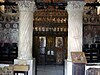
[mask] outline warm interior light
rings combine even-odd
[[[100,6],[98,6],[97,9],[97,13],[99,16],[100,12]]]
[[[100,6],[98,6],[97,9],[97,13],[99,16],[100,12]],[[98,0],[96,1],[100,3],[100,0]]]
[[[96,1],[100,3],[100,0],[98,0]]]
[[[0,0],[0,2],[4,2],[4,0]]]
[[[0,11],[4,13],[4,12],[5,8],[4,10],[5,6],[3,5],[0,6]],[[0,0],[0,2],[5,2],[5,0]]]
[[[97,1],[95,0],[85,0],[86,3],[93,3]],[[98,1],[100,0],[97,0]]]

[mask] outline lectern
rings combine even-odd
[[[72,75],[85,75],[85,64],[87,63],[86,58],[84,52],[71,52],[72,60]]]
[[[14,65],[14,75],[16,75],[17,73],[17,75],[21,73],[25,74],[23,75],[28,75],[29,65]]]

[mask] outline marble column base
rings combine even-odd
[[[18,59],[14,59],[14,64],[19,64],[20,65],[24,64],[25,65],[26,64],[30,66],[30,68],[28,72],[28,75],[35,75],[35,58],[31,59],[33,60],[26,60]]]
[[[72,61],[67,61],[67,59],[65,59],[65,71],[64,75],[72,75]]]

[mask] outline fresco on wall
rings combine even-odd
[[[85,44],[89,44],[100,43],[100,26],[98,25],[84,25],[84,30],[83,39],[84,37],[83,42]]]
[[[0,43],[18,43],[18,33],[19,23],[18,22],[19,18],[17,16],[19,15],[6,15],[2,14],[4,15],[0,16]]]

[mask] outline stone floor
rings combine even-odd
[[[38,65],[37,68],[37,75],[64,75],[64,66],[62,65]]]

